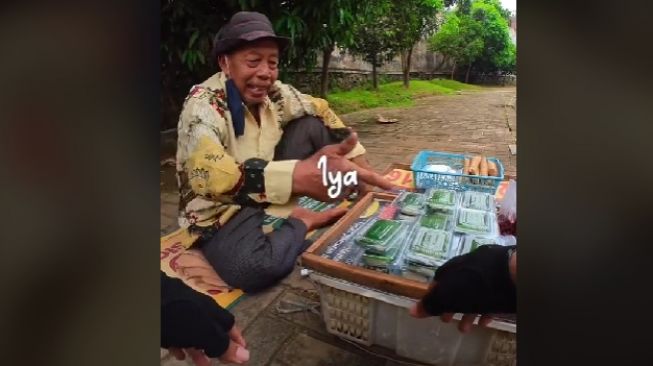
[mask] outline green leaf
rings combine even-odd
[[[195,30],[192,34],[189,40],[188,47],[188,48],[192,48],[193,45],[199,36],[200,34],[199,30]]]

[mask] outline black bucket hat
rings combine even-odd
[[[277,36],[274,31],[270,20],[263,14],[256,12],[250,12],[242,11],[233,15],[227,24],[223,26],[214,38],[213,47],[213,57],[215,58],[220,55],[230,52],[247,43],[264,38],[276,41],[279,46],[280,52],[284,51],[290,43],[290,39],[286,37]]]

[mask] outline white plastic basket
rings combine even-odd
[[[310,277],[320,292],[322,313],[328,332],[346,339],[368,346],[374,344],[394,350],[398,355],[428,364],[453,366],[466,365],[516,366],[516,325],[508,322],[493,321],[488,328],[475,326],[470,333],[463,334],[458,331],[455,323],[448,324],[442,322],[436,317],[424,319],[414,319],[407,312],[416,300],[384,292],[315,272],[311,272]],[[458,313],[453,319],[461,320]]]

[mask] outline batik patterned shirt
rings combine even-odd
[[[227,103],[224,74],[220,71],[201,84],[193,86],[185,100],[178,124],[178,138],[176,164],[180,196],[180,212],[179,223],[181,227],[214,228],[221,226],[238,211],[242,204],[236,197],[246,197],[248,202],[256,204],[284,204],[290,199],[292,188],[292,176],[297,160],[273,161],[275,148],[282,136],[285,124],[294,119],[308,115],[319,117],[331,129],[342,129],[346,126],[329,107],[326,100],[303,94],[290,85],[276,81],[264,101],[259,106],[259,124],[249,110],[245,107],[245,129],[242,135],[236,137]],[[251,187],[247,182],[250,177],[246,176],[243,164],[252,158],[267,162],[255,186],[264,187],[262,191]],[[364,154],[366,150],[359,143],[346,157],[351,158]]]

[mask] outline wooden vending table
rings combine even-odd
[[[429,284],[412,280],[395,275],[388,274],[357,266],[350,265],[326,258],[321,256],[325,249],[340,237],[367,209],[373,200],[392,201],[397,195],[393,193],[381,192],[371,192],[358,201],[339,221],[325,231],[305,252],[300,259],[303,266],[334,277],[394,294],[416,299],[423,297],[427,291]],[[414,187],[410,165],[397,163],[391,163],[382,174],[394,184],[404,189],[414,191]],[[502,182],[497,192],[497,200],[502,197],[509,179],[515,179],[515,177],[506,176],[506,181]]]
[[[370,192],[358,202],[335,224],[324,233],[305,251],[301,258],[302,265],[322,273],[383,291],[412,298],[421,298],[427,293],[428,284],[404,278],[394,275],[384,273],[361,267],[353,266],[320,256],[325,249],[342,235],[351,225],[356,220],[361,216],[375,199],[387,201],[393,201],[397,194],[377,192]]]
[[[320,294],[321,310],[325,326],[328,332],[344,339],[364,345],[379,345],[395,351],[398,355],[427,364],[458,366],[476,364],[514,365],[516,342],[516,323],[495,319],[487,327],[474,327],[471,332],[464,334],[459,332],[454,324],[443,323],[438,317],[416,319],[410,316],[408,309],[427,293],[429,284],[341,262],[321,256],[346,233],[356,229],[360,224],[382,209],[381,205],[375,205],[374,201],[393,201],[398,194],[385,192],[371,192],[356,202],[338,222],[325,230],[300,258],[302,265],[313,270],[309,275]],[[415,190],[410,166],[403,164],[390,164],[383,174],[394,184],[406,190]],[[496,196],[501,197],[508,181],[501,183]],[[459,320],[461,314],[455,314],[454,319]]]

